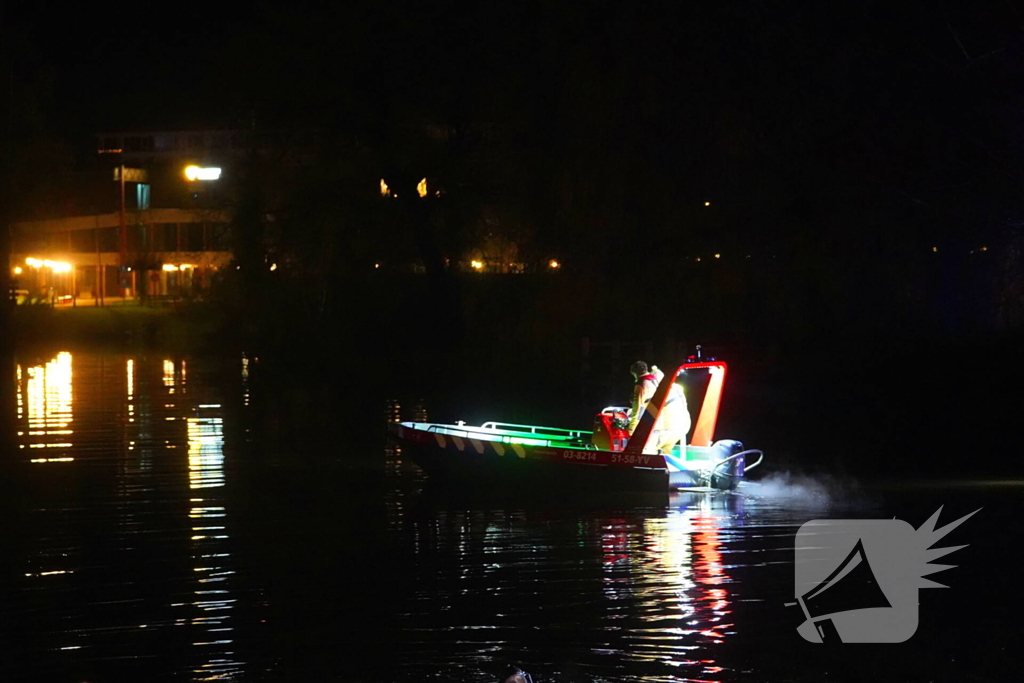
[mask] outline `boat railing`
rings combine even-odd
[[[429,424],[422,430],[431,433],[458,436],[463,438],[492,440],[496,437],[500,442],[511,443],[523,443],[533,445],[558,446],[559,445],[591,448],[592,446],[583,442],[588,433],[575,430],[558,430],[558,428],[548,428],[560,431],[567,434],[546,434],[536,431],[529,432],[508,430],[500,431],[492,426],[471,427],[440,424]],[[507,425],[503,423],[492,423],[504,427],[512,426],[529,427],[525,425]]]
[[[526,432],[548,437],[558,437],[572,439],[588,438],[592,433],[584,430],[576,430],[548,427],[542,427],[530,425],[508,423],[504,423],[493,421],[487,421],[481,427],[481,429],[488,430],[505,430]]]

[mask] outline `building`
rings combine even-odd
[[[224,209],[227,189],[219,182],[190,181],[184,172],[187,166],[220,167],[229,172],[251,142],[243,131],[231,130],[152,131],[103,132],[96,135],[97,156],[75,187],[66,189],[71,204],[90,211],[85,215],[60,215],[60,210],[12,225],[11,269],[20,301],[103,303],[107,298],[178,297],[200,296],[208,289],[216,272],[231,263],[228,214]],[[121,168],[130,169],[123,184],[119,182]],[[66,197],[55,197],[54,206],[61,205]]]
[[[229,158],[239,156],[249,149],[250,137],[242,130],[178,130],[174,131],[151,131],[103,132],[96,135],[97,152],[102,155],[117,155],[126,165],[147,166],[155,164],[188,161],[212,162],[216,164],[224,164]]]
[[[202,296],[219,270],[231,264],[228,208],[238,196],[240,178],[253,162],[272,178],[293,176],[321,154],[319,161],[355,155],[353,182],[358,185],[363,174],[368,193],[378,178],[384,197],[415,192],[441,197],[447,176],[474,202],[474,248],[468,254],[444,254],[455,265],[479,272],[520,273],[533,270],[523,257],[519,221],[502,221],[502,192],[511,191],[517,201],[525,194],[522,174],[509,178],[502,174],[502,161],[514,155],[516,137],[503,125],[478,124],[461,127],[415,124],[388,131],[380,150],[355,143],[337,131],[159,130],[107,131],[96,134],[96,155],[90,169],[59,192],[51,204],[44,197],[32,219],[12,224],[12,271],[23,299],[70,300],[79,303],[102,302],[109,298],[174,297]],[[271,182],[264,188],[267,214],[277,214],[287,183]],[[184,170],[190,166],[223,169],[219,181],[188,181]],[[421,272],[424,265],[414,263],[415,255],[405,254],[399,267]],[[121,215],[118,177],[121,168],[127,169]],[[559,266],[539,265],[548,271]]]
[[[172,298],[203,296],[217,271],[231,263],[228,219],[224,211],[173,209],[126,210],[125,250],[121,250],[120,213],[114,213],[15,223],[12,227],[13,242],[11,263],[14,279],[23,299],[59,302],[102,303],[106,298],[168,297]]]

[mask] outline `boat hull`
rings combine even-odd
[[[615,490],[620,491],[666,491],[674,489],[702,488],[733,489],[742,477],[742,459],[710,478],[695,471],[670,471],[664,457],[657,454],[629,454],[625,452],[510,443],[487,439],[468,432],[462,436],[425,429],[406,423],[392,423],[390,430],[392,439],[432,480],[470,487],[524,487],[551,486],[563,491]],[[741,476],[723,476],[728,472],[739,472]]]
[[[669,489],[668,471],[661,469],[626,467],[621,468],[571,461],[559,461],[552,458],[530,456],[535,449],[525,448],[529,455],[523,458],[482,456],[478,453],[452,452],[431,445],[398,441],[404,452],[431,478],[437,481],[461,486],[478,487],[529,487],[544,486],[566,491],[614,490],[629,491],[665,491]]]

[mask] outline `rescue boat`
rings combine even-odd
[[[563,489],[611,489],[627,491],[653,490],[734,491],[749,472],[763,461],[763,451],[745,448],[740,441],[729,439],[713,441],[728,365],[715,359],[691,359],[665,375],[639,421],[632,438],[625,428],[626,408],[607,407],[595,416],[591,430],[549,427],[489,421],[479,426],[417,422],[397,422],[388,424],[392,442],[407,454],[431,479],[474,486],[554,484]],[[703,391],[701,406],[685,449],[677,444],[671,454],[660,454],[654,449],[656,417],[666,403],[672,384],[680,382],[689,402]]]

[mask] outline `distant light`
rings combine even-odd
[[[705,207],[709,207],[710,205],[710,201],[705,201],[704,204]]]
[[[168,272],[175,271],[179,270],[177,265],[169,264],[163,264],[162,269],[162,270]]]
[[[221,168],[215,167],[209,167],[205,168],[192,165],[185,168],[184,173],[186,178],[191,181],[201,180],[205,181],[210,180],[216,180],[220,178],[221,172]]]
[[[20,266],[16,266],[13,271],[15,273],[13,274],[19,275],[22,273],[22,269]]]
[[[426,196],[428,191],[427,188],[427,181],[425,177],[417,184],[417,192],[421,198]]]
[[[476,270],[482,270],[482,269],[484,265],[481,261],[476,260],[472,260],[471,263],[471,267]]]
[[[720,258],[720,254],[716,253],[713,257],[717,259]]]
[[[196,268],[193,264],[189,264],[185,263],[187,264],[182,264],[179,266],[179,270],[192,269]]]
[[[700,257],[696,257],[696,261],[699,262],[701,261],[701,258]]]
[[[982,246],[980,249],[980,251],[987,251],[987,247],[986,246]]]
[[[277,269],[277,265],[275,262],[273,265],[272,263],[269,269],[271,271],[276,271]]]
[[[557,260],[553,259],[549,261],[548,265],[550,269],[556,269],[560,268],[561,265]]]
[[[938,251],[937,246],[933,246],[932,248],[932,252],[936,252]]]
[[[375,269],[378,269],[380,265],[379,263],[375,263],[374,266]]]
[[[380,192],[381,196],[386,196],[390,195],[390,190],[384,179],[380,179]]]

